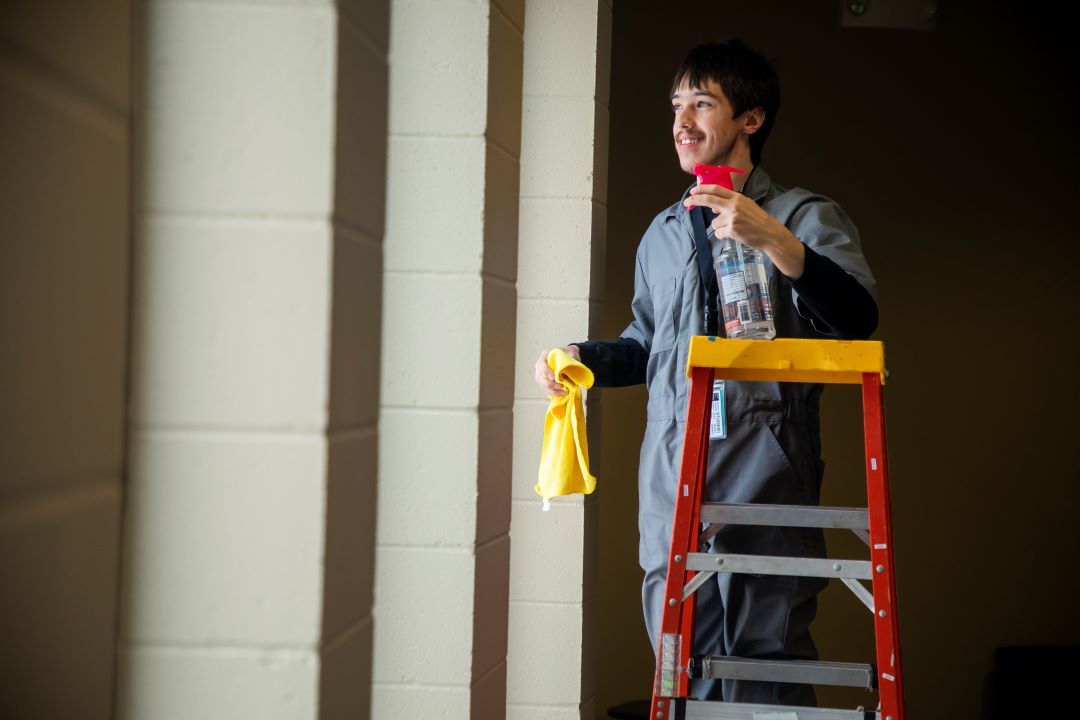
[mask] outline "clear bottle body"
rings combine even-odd
[[[757,249],[746,247],[731,238],[720,240],[721,248],[713,264],[719,286],[719,302],[721,306],[726,336],[732,339],[773,339],[776,334],[768,288],[768,282],[763,253]]]

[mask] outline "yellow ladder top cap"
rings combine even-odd
[[[769,340],[735,340],[709,336],[694,336],[690,342],[687,375],[696,367],[713,367],[717,379],[757,381],[802,382],[845,384],[861,384],[864,373],[877,372],[884,386],[885,378],[884,345],[879,341],[853,341],[780,338]]]

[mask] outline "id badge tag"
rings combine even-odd
[[[710,425],[710,439],[721,439],[726,438],[727,430],[726,418],[725,387],[725,380],[714,380],[712,398],[712,411]]]

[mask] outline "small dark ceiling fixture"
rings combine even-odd
[[[845,28],[887,28],[913,30],[931,32],[935,30],[940,4],[935,0],[839,0],[841,26]]]

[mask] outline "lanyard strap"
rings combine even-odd
[[[703,208],[697,205],[690,212],[694,235],[694,240],[702,287],[705,293],[705,320],[704,335],[714,336],[718,335],[718,317],[717,319],[719,289],[715,273],[712,267],[712,256],[708,242]]]
[[[706,228],[706,217],[702,206],[695,206],[690,212],[691,220],[694,233],[694,240],[701,281],[705,296],[704,316],[705,320],[704,334],[711,336],[718,335],[719,289],[715,272],[712,267],[712,255],[710,250]],[[743,184],[744,191],[756,167],[752,168]]]

